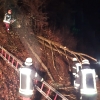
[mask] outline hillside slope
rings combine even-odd
[[[30,56],[31,57],[33,58],[33,62],[39,73],[44,77],[47,82],[57,89],[60,87],[64,88],[65,87],[71,87],[71,89],[59,89],[59,91],[65,95],[65,96],[69,98],[69,100],[76,100],[76,93],[72,85],[71,84],[71,77],[69,73],[68,64],[67,64],[65,59],[61,57],[62,56],[56,53],[54,54],[56,55],[55,58],[57,69],[55,70],[54,66],[52,64],[52,56],[50,55],[51,51],[50,49],[45,49],[45,51],[44,52],[44,47],[40,44],[39,43],[36,37],[32,34],[27,33],[26,35],[24,32],[22,32],[20,33],[12,31],[9,33],[6,32],[2,22],[1,21],[0,28],[0,45],[2,46],[11,53],[15,56],[22,61],[24,61],[26,57]],[[3,86],[6,88],[5,94],[6,92],[7,97],[2,97],[2,93],[0,93],[0,96],[3,98],[9,98],[11,100],[11,98],[13,98],[12,100],[20,100],[18,95],[15,95],[11,93],[12,96],[10,97],[9,95],[10,91],[16,94],[18,93],[18,88],[19,80],[17,75],[16,77],[16,71],[15,73],[13,69],[10,68],[10,70],[2,59],[1,58],[0,62],[1,65],[0,70],[2,74],[3,77],[1,81],[2,81],[1,84],[5,82],[5,83]],[[54,83],[47,74],[46,70],[42,67],[40,62],[35,58],[37,57],[33,55],[32,51],[33,50],[35,52],[41,60],[47,67],[53,77],[54,81]],[[100,84],[99,80],[98,82],[98,90],[100,90],[99,84]],[[10,83],[9,87],[7,89],[7,85],[9,82]],[[41,100],[45,100],[46,99],[42,97]],[[9,74],[12,69],[12,73],[9,75]],[[10,75],[9,76],[9,78],[5,76]],[[29,45],[28,47],[27,43],[29,43]],[[13,77],[12,79],[12,75],[13,73]],[[13,83],[15,84],[13,87]],[[5,79],[5,80],[3,79],[4,77]],[[8,82],[8,83],[6,83],[6,81]],[[27,48],[29,47],[31,48]],[[29,49],[33,49],[31,50]],[[4,70],[3,68],[4,66]],[[8,81],[6,80],[8,79]],[[98,97],[99,99],[99,96]],[[15,99],[16,98],[18,99]]]

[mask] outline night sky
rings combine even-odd
[[[73,32],[74,36],[76,37],[78,42],[77,45],[77,50],[84,53],[88,54],[95,57],[99,57],[100,53],[100,21],[100,5],[99,0],[50,0],[49,5],[48,3],[47,9],[49,13],[49,20],[51,23],[51,27],[53,22],[54,23],[56,23],[52,25],[55,25],[58,29],[64,27],[69,27],[70,31]]]

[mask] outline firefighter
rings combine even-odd
[[[78,58],[74,58],[73,57],[72,62],[73,60],[72,71],[73,76],[75,79],[78,72],[81,68],[81,63],[78,63],[80,62],[76,59]]]
[[[25,66],[19,69],[20,73],[20,82],[19,93],[23,98],[23,100],[30,100],[30,98],[33,94],[35,86],[34,85],[34,80],[36,80],[42,82],[45,80],[37,74],[39,73],[36,72],[34,66],[33,68],[32,58],[27,58],[25,61],[24,65]]]
[[[97,96],[96,80],[97,76],[95,70],[94,69],[90,69],[90,64],[88,60],[86,59],[82,61],[82,68],[78,73],[77,78],[75,80],[75,87],[79,92],[80,90],[80,100],[96,100]]]
[[[10,24],[11,24],[17,20],[15,19],[13,19],[12,16],[12,10],[10,9],[8,9],[6,14],[5,14],[3,22],[4,22],[7,32],[9,33]]]
[[[72,79],[72,85],[76,86],[75,85],[75,80],[77,76],[77,74],[81,68],[81,63],[78,63],[80,62],[76,59],[78,58],[74,58],[72,59],[73,63],[72,67],[72,71],[73,77],[72,75],[73,79],[72,77],[73,81]]]
[[[5,13],[4,20],[3,21],[6,27],[7,32],[9,32],[10,25],[11,19],[12,10],[10,9],[9,8],[6,14]]]

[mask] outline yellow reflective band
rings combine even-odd
[[[21,68],[20,71],[20,87],[22,87],[21,84],[22,86],[21,81],[22,80],[21,77],[22,74],[25,75],[26,79],[25,81],[26,85],[25,89],[28,91],[30,90],[30,79],[31,69],[27,68]],[[24,84],[23,83],[23,85],[24,85]]]
[[[97,92],[96,85],[95,76],[96,74],[94,69],[83,69],[82,71],[83,81],[82,79],[83,83],[83,89],[81,89],[81,93],[84,94],[96,94]],[[91,89],[86,86],[86,74],[89,74],[87,73],[92,73],[93,76],[94,88]]]
[[[73,73],[73,75],[76,75],[76,73]]]
[[[33,94],[33,90],[21,89],[19,89],[19,93],[21,93],[25,95],[32,95]]]
[[[27,68],[22,68],[20,69],[20,73],[27,75],[25,74],[31,74],[31,69]]]
[[[73,67],[73,69],[76,69],[76,67]]]
[[[88,95],[97,94],[97,90],[95,89],[82,89],[80,90],[81,94],[87,94]]]

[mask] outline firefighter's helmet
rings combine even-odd
[[[82,64],[90,64],[89,61],[90,60],[85,59],[83,61],[82,59]]]
[[[32,64],[32,58],[26,58],[25,63],[26,66],[31,66]]]

